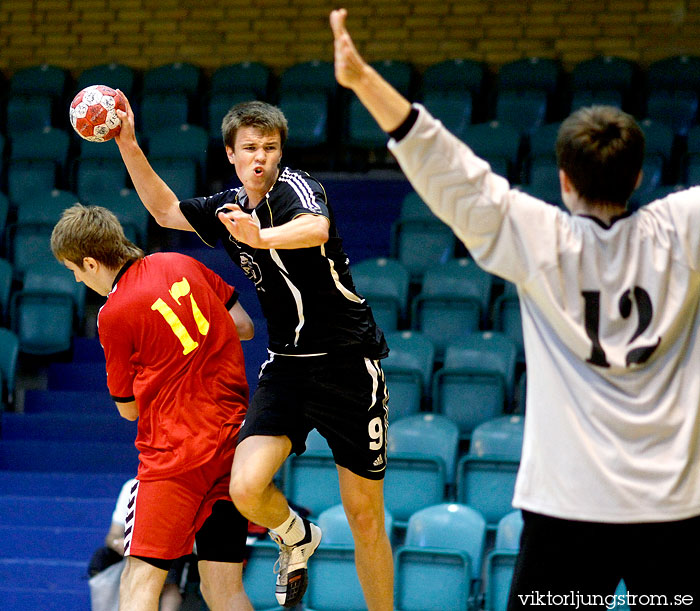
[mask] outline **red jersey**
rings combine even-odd
[[[210,460],[221,443],[234,443],[247,406],[248,391],[242,350],[236,327],[228,311],[237,301],[237,292],[216,274],[194,259],[177,253],[157,253],[136,261],[120,270],[110,293],[98,316],[99,337],[106,356],[107,382],[110,393],[116,402],[136,400],[139,414],[135,446],[140,452],[139,479],[146,480],[164,477],[198,467]]]

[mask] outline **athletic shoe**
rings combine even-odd
[[[275,569],[277,573],[276,584],[276,598],[279,604],[284,607],[293,607],[300,603],[305,593],[308,583],[307,561],[317,548],[322,538],[322,532],[319,527],[303,518],[301,518],[305,527],[305,537],[296,544],[291,546],[285,545],[279,536],[270,531],[270,536],[279,546],[280,550],[279,557],[275,565]]]

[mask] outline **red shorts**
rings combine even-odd
[[[177,558],[192,553],[196,534],[212,513],[214,502],[221,500],[230,502],[229,490],[230,472],[236,442],[225,444],[226,448],[220,448],[214,458],[202,466],[179,475],[160,480],[137,481],[132,489],[125,526],[125,556],[129,555],[168,560]],[[247,528],[247,521],[240,520],[244,532]],[[245,531],[241,538],[245,542]]]

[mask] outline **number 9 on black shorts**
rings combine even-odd
[[[380,361],[358,356],[321,355],[305,357],[274,355],[261,367],[261,375],[238,440],[255,435],[286,435],[292,442],[292,453],[301,454],[305,449],[305,440],[310,430],[315,427],[327,440],[337,464],[362,477],[378,480],[383,478],[386,466],[386,446],[388,423],[388,394]]]

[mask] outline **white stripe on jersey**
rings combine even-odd
[[[376,365],[374,361],[368,358],[364,358],[367,370],[369,374],[372,379],[372,390],[371,401],[368,410],[369,412],[376,403],[377,399],[377,392],[379,384],[378,375],[378,370]]]
[[[294,346],[297,346],[301,329],[303,328],[305,322],[303,304],[301,293],[297,287],[292,283],[288,275],[288,273],[280,257],[275,249],[270,249],[269,251],[272,259],[282,271],[282,275],[290,290],[294,298],[296,305],[299,321],[295,329],[295,335]]]
[[[290,185],[299,198],[303,207],[315,213],[322,213],[321,207],[316,203],[313,191],[306,182],[299,176],[289,171],[286,167],[278,179],[280,182],[284,182]]]
[[[135,480],[135,482],[132,486],[125,519],[124,548],[124,556],[130,556],[130,546],[133,534],[133,529],[135,522],[136,499],[138,494],[139,480]]]
[[[335,269],[333,261],[325,255],[325,244],[321,244],[321,252],[322,256],[326,257],[328,262],[329,264],[331,275],[337,288],[347,299],[356,303],[364,303],[365,300],[348,290],[340,281],[339,275]]]

